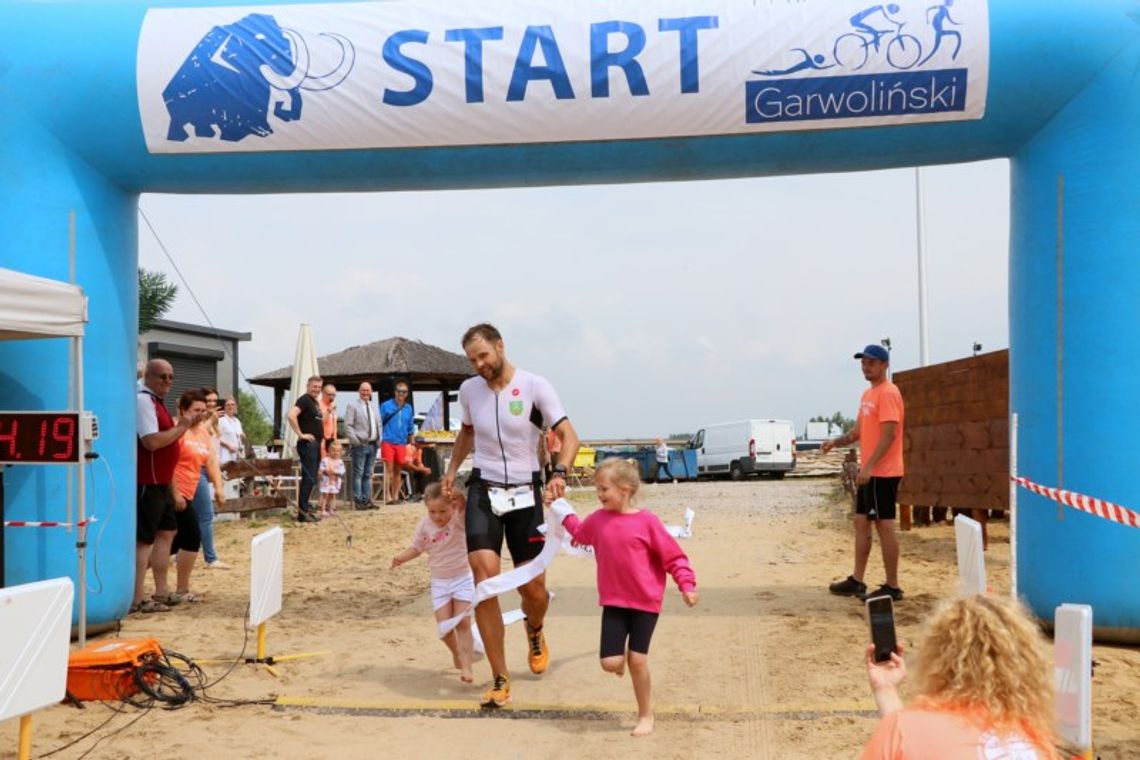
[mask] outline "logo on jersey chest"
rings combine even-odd
[[[523,413],[524,406],[523,402],[520,400],[511,400],[508,407],[511,414],[515,416],[519,416]]]

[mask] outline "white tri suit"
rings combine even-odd
[[[551,384],[541,376],[516,368],[510,384],[496,394],[481,375],[470,378],[460,386],[459,395],[463,424],[474,429],[474,467],[467,490],[466,527],[468,552],[487,548],[501,555],[504,536],[513,561],[517,564],[533,559],[541,552],[545,540],[539,528],[544,522],[542,499],[542,477],[537,451],[544,426],[554,427],[567,418],[561,403]]]

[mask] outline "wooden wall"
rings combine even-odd
[[[906,474],[901,483],[898,498],[900,504],[984,509],[1008,507],[1009,491],[1008,409],[1009,399],[1008,349],[945,363],[895,373],[892,378],[902,392],[905,408],[904,462]]]

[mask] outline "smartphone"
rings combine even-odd
[[[883,595],[866,599],[866,607],[872,643],[874,644],[874,663],[889,661],[897,646],[893,609],[892,597]]]

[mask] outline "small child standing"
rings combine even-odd
[[[416,527],[411,546],[392,559],[391,568],[396,568],[426,552],[428,556],[431,573],[431,591],[434,614],[437,622],[443,622],[454,617],[472,604],[475,598],[474,578],[468,562],[464,518],[466,495],[461,488],[455,487],[451,498],[446,497],[439,482],[428,485],[423,498],[428,513]],[[461,680],[466,683],[473,683],[472,662],[475,655],[470,616],[465,616],[459,625],[441,639],[452,653],[454,666],[459,669]]]
[[[629,460],[611,458],[602,462],[595,474],[596,492],[602,507],[580,521],[569,502],[559,498],[551,506],[551,510],[577,543],[593,547],[597,565],[597,582],[602,613],[600,659],[602,669],[622,677],[628,663],[638,708],[638,721],[631,735],[643,736],[653,732],[654,722],[650,699],[650,676],[647,657],[651,638],[662,606],[666,572],[673,577],[686,604],[691,607],[697,604],[696,578],[686,555],[655,514],[635,507],[634,501],[640,482],[638,467]]]
[[[328,447],[327,456],[321,460],[319,467],[319,487],[320,495],[319,499],[320,513],[321,517],[328,517],[336,512],[335,503],[336,495],[340,492],[342,485],[342,479],[345,472],[345,465],[342,459],[342,443],[334,440]]]

